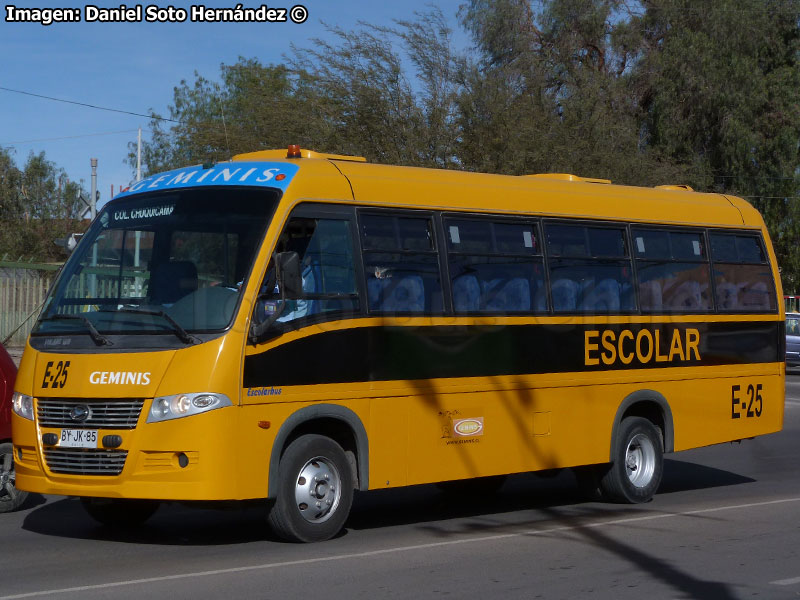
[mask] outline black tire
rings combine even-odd
[[[660,484],[663,472],[663,443],[660,430],[648,420],[640,417],[626,417],[621,423],[612,456],[613,462],[600,480],[600,487],[605,497],[610,501],[622,503],[641,503],[651,501]]]
[[[13,511],[19,508],[27,500],[28,492],[17,490],[15,480],[15,465],[13,451],[13,445],[9,442],[0,444],[0,513],[4,513]]]
[[[156,512],[160,505],[158,501],[152,500],[122,499],[82,497],[81,502],[83,507],[92,518],[100,523],[111,527],[128,528],[142,524]]]
[[[354,493],[354,479],[352,468],[342,447],[330,438],[309,434],[297,438],[286,449],[279,463],[278,486],[275,502],[268,516],[268,522],[275,535],[287,541],[298,542],[314,542],[328,540],[340,532],[349,515]]]

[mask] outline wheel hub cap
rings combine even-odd
[[[334,465],[323,458],[319,457],[307,462],[299,473],[295,490],[295,500],[300,513],[306,521],[313,523],[320,523],[325,521],[331,516],[338,506],[341,495],[341,481],[340,476]]]
[[[655,471],[656,456],[655,449],[650,439],[646,435],[638,434],[630,440],[627,448],[625,460],[627,475],[632,484],[638,487],[646,487],[651,481]]]

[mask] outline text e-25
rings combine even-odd
[[[732,385],[731,402],[731,419],[738,419],[744,416],[747,418],[760,417],[763,409],[762,384],[749,384],[746,389],[744,398],[740,397],[742,385]]]

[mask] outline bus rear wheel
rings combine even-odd
[[[618,440],[614,453],[612,464],[600,479],[599,483],[604,496],[611,501],[623,503],[641,503],[650,501],[656,493],[661,481],[663,470],[663,451],[662,436],[656,426],[648,420],[640,417],[626,417],[620,424]]]
[[[310,434],[301,436],[289,444],[279,462],[278,487],[275,503],[269,514],[268,523],[275,534],[284,540],[296,542],[312,542],[328,540],[336,535],[342,528],[349,514],[354,494],[354,480],[351,466],[342,447],[332,439],[319,435]]]
[[[113,527],[132,527],[143,523],[155,513],[159,506],[159,502],[152,500],[122,499],[87,497],[81,497],[81,504],[86,511],[93,519],[102,524]]]

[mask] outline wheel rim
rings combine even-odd
[[[322,523],[331,517],[338,507],[342,492],[340,475],[334,464],[322,457],[317,457],[307,461],[298,474],[295,491],[295,499],[296,505],[302,517],[310,523]]]
[[[13,456],[11,453],[0,454],[0,502],[12,502],[16,499],[17,493],[15,486],[15,474]]]
[[[640,488],[645,487],[649,484],[652,479],[655,470],[656,458],[655,448],[651,439],[643,434],[636,434],[627,445],[625,460],[627,476],[633,485]]]

